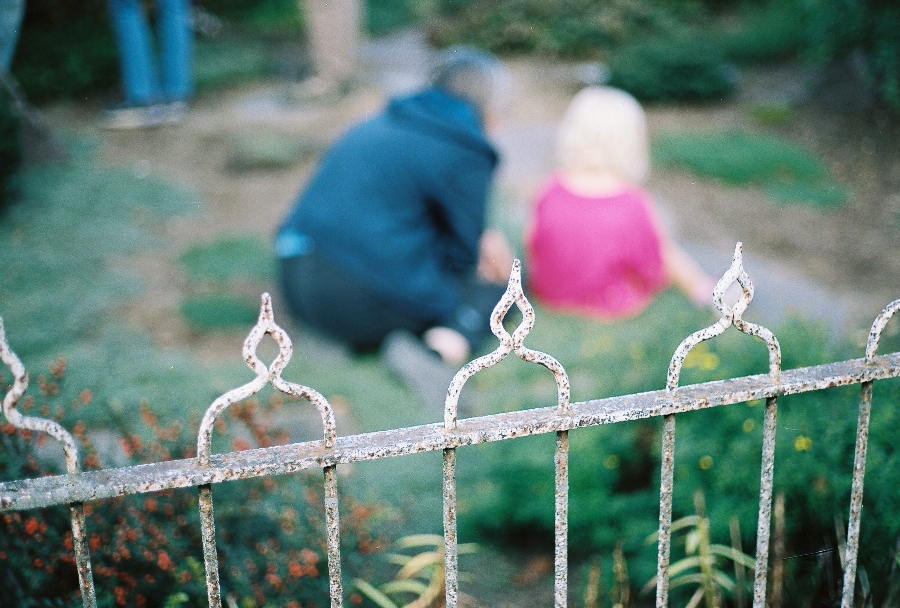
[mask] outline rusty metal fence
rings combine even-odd
[[[292,343],[286,332],[275,323],[270,296],[263,294],[259,319],[244,342],[243,355],[256,378],[216,399],[204,414],[198,434],[196,458],[88,472],[81,471],[74,438],[55,421],[22,415],[16,407],[28,384],[28,376],[18,357],[9,348],[0,318],[0,359],[14,374],[14,384],[3,399],[3,414],[14,427],[47,433],[63,444],[67,470],[65,475],[0,483],[0,513],[64,504],[69,506],[81,593],[85,608],[96,607],[83,504],[92,501],[124,495],[190,487],[198,488],[207,589],[211,608],[221,608],[211,485],[219,482],[323,469],[331,607],[343,606],[336,467],[356,462],[438,450],[443,451],[443,512],[446,607],[459,606],[456,517],[456,450],[471,445],[555,432],[555,608],[568,606],[568,433],[574,429],[660,416],[663,421],[656,607],[668,607],[676,414],[765,398],[753,608],[765,608],[772,508],[777,399],[781,396],[857,384],[861,386],[843,580],[842,608],[853,607],[866,455],[873,381],[900,376],[900,352],[876,355],[883,328],[900,307],[900,298],[887,305],[872,325],[863,358],[782,371],[780,345],[771,331],[741,318],[753,298],[753,286],[743,267],[741,246],[738,242],[731,267],[716,284],[713,300],[722,317],[714,324],[687,337],[673,353],[664,390],[571,403],[568,377],[562,365],[550,355],[524,347],[524,341],[534,324],[535,312],[523,293],[519,263],[515,263],[506,291],[490,319],[499,347],[459,369],[448,388],[443,423],[338,437],[333,409],[326,398],[312,388],[284,380],[280,375],[292,356]],[[256,393],[269,383],[281,392],[309,400],[322,415],[323,440],[221,454],[211,454],[210,441],[213,425],[226,408]],[[558,389],[556,406],[459,420],[456,414],[460,393],[469,378],[512,354],[552,371]],[[769,373],[679,387],[682,364],[693,347],[733,327],[764,342],[769,354]],[[268,367],[257,357],[256,348],[267,333],[279,344],[279,354]],[[503,319],[515,304],[523,318],[511,335],[504,327]],[[724,291],[737,282],[741,296],[733,306],[723,303]]]

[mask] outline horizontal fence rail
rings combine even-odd
[[[189,487],[198,487],[207,589],[211,608],[221,608],[211,484],[322,468],[323,476],[331,607],[343,606],[336,466],[357,462],[439,450],[443,453],[445,603],[448,608],[459,606],[457,555],[455,453],[460,447],[555,432],[555,608],[568,605],[568,433],[575,429],[655,417],[663,417],[656,608],[667,608],[674,477],[675,416],[681,413],[756,400],[765,400],[753,608],[765,608],[773,482],[777,399],[782,396],[858,384],[861,388],[844,569],[842,608],[853,607],[868,432],[873,381],[900,377],[900,353],[876,354],[882,330],[900,307],[900,298],[887,306],[873,323],[863,358],[782,371],[778,339],[767,329],[741,318],[753,298],[753,285],[743,268],[741,243],[737,244],[732,265],[715,287],[713,301],[722,316],[718,322],[687,337],[675,351],[663,390],[571,403],[568,375],[553,356],[526,348],[523,342],[534,324],[535,312],[522,291],[520,266],[516,260],[507,289],[491,316],[491,328],[500,346],[462,367],[448,386],[443,423],[338,437],[333,409],[326,398],[312,388],[282,380],[281,373],[291,359],[292,347],[288,334],[275,323],[270,296],[263,294],[259,320],[244,343],[243,354],[256,379],[219,397],[207,410],[199,428],[197,457],[97,471],[81,471],[75,441],[57,422],[23,415],[15,407],[28,386],[28,374],[8,345],[0,317],[0,359],[13,373],[15,383],[3,399],[3,415],[16,428],[46,432],[63,444],[68,474],[0,483],[0,513],[58,505],[69,505],[81,593],[85,608],[96,606],[82,505],[87,502],[126,495]],[[209,440],[215,420],[230,406],[257,393],[268,384],[286,394],[309,400],[322,415],[322,440],[212,455]],[[457,417],[459,396],[468,378],[502,361],[510,354],[547,368],[555,378],[558,398],[555,406],[463,419]],[[769,373],[679,387],[680,369],[692,347],[733,327],[764,342],[769,353]],[[279,354],[268,367],[257,357],[256,348],[267,333],[279,344]],[[502,322],[514,304],[522,314],[522,321],[510,335]],[[733,307],[723,303],[724,292],[736,282],[742,293]]]

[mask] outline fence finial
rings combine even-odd
[[[14,380],[12,386],[3,399],[2,407],[3,413],[10,424],[19,429],[46,432],[62,444],[65,456],[67,472],[73,474],[80,472],[77,446],[73,437],[59,424],[52,420],[23,415],[17,409],[18,402],[27,389],[29,381],[27,372],[17,355],[9,347],[6,336],[2,317],[0,317],[0,359],[13,373]]]
[[[563,367],[556,359],[545,353],[526,348],[523,344],[525,338],[536,323],[534,309],[523,292],[521,275],[521,261],[514,259],[507,288],[491,315],[490,324],[492,332],[499,339],[500,345],[493,351],[468,363],[459,370],[451,381],[445,401],[445,429],[451,429],[456,426],[459,396],[465,382],[477,372],[492,366],[503,360],[511,351],[525,361],[542,365],[553,373],[557,386],[557,402],[558,410],[561,415],[568,412],[570,396],[570,386],[568,376]],[[511,335],[503,325],[503,320],[514,304],[518,307],[523,319]]]
[[[286,381],[281,377],[281,373],[289,362],[292,355],[292,343],[286,331],[275,323],[271,297],[269,293],[263,293],[261,297],[261,306],[258,321],[248,334],[243,347],[243,356],[249,368],[256,373],[256,378],[249,383],[225,393],[213,402],[204,415],[198,433],[198,445],[197,456],[202,466],[209,466],[211,434],[213,426],[218,416],[230,405],[254,395],[268,383],[281,392],[308,400],[318,409],[323,421],[325,448],[333,448],[336,438],[336,423],[333,409],[325,397],[310,387]],[[270,335],[279,346],[279,354],[268,367],[259,359],[256,351],[265,334]]]
[[[869,334],[866,347],[865,359],[867,363],[873,362],[876,355],[882,331],[888,322],[900,308],[900,299],[897,299],[886,306],[874,321]]]
[[[690,350],[698,344],[721,334],[732,324],[744,333],[758,337],[765,342],[769,353],[769,375],[776,380],[780,372],[781,362],[781,352],[779,343],[773,333],[765,327],[746,321],[742,317],[753,298],[754,290],[752,282],[743,267],[743,259],[742,242],[737,242],[731,266],[717,283],[714,289],[713,302],[722,315],[716,323],[692,334],[679,345],[672,357],[667,376],[666,390],[671,393],[678,385],[681,369]],[[733,283],[737,283],[741,289],[741,294],[737,302],[732,307],[724,303],[724,294]]]

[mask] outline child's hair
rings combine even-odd
[[[589,87],[576,94],[568,106],[558,130],[556,148],[557,158],[560,168],[567,171],[609,171],[631,182],[640,183],[646,178],[649,169],[646,119],[640,104],[629,94],[621,90],[609,87]]]
[[[504,113],[512,99],[512,77],[510,71],[499,59],[488,53],[472,47],[458,45],[446,49],[439,54],[431,72],[431,85],[466,100],[474,105],[482,120],[490,113]]]

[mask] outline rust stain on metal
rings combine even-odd
[[[757,543],[754,582],[754,595],[753,608],[766,608],[766,590],[773,492],[775,439],[776,429],[777,401],[775,397],[767,398],[764,416],[762,457],[761,466],[760,497],[757,530]]]
[[[18,402],[27,389],[29,381],[27,372],[17,355],[10,349],[6,336],[2,317],[0,317],[0,360],[13,372],[13,385],[3,398],[2,411],[8,422],[15,428],[47,433],[62,444],[68,476],[74,476],[81,472],[76,443],[71,434],[55,421],[23,415],[17,409]],[[96,603],[89,549],[87,542],[83,506],[79,501],[70,505],[70,516],[73,535],[73,545],[83,604],[86,608],[95,608]],[[11,502],[8,496],[1,496],[0,507],[6,508]]]
[[[204,414],[198,433],[197,463],[200,469],[210,469],[212,457],[210,451],[212,429],[218,416],[231,405],[252,396],[269,383],[283,393],[308,400],[316,406],[322,418],[324,430],[324,447],[327,451],[334,447],[336,439],[336,424],[333,409],[325,397],[311,388],[284,380],[280,375],[292,356],[292,343],[287,333],[275,323],[271,298],[268,293],[263,293],[258,323],[251,329],[244,343],[243,356],[249,368],[257,374],[254,380],[224,394],[214,401]],[[325,500],[331,603],[333,608],[342,607],[342,591],[338,521],[337,490],[334,465],[324,466]],[[221,603],[211,488],[209,484],[199,485],[202,537],[210,608],[220,608]],[[263,337],[268,334],[273,338],[279,347],[279,354],[268,367],[258,358],[257,349]]]
[[[499,345],[495,350],[468,363],[459,370],[451,381],[445,402],[444,428],[451,430],[456,427],[459,396],[466,381],[480,371],[488,368],[500,362],[513,352],[524,361],[544,366],[553,373],[557,386],[557,405],[560,415],[565,415],[568,411],[570,396],[570,386],[568,376],[563,367],[557,360],[548,354],[530,349],[524,346],[524,340],[535,324],[534,308],[524,295],[521,277],[521,263],[517,258],[513,264],[506,291],[492,312],[490,323],[492,332],[499,339]],[[503,320],[514,304],[518,307],[523,319],[511,335],[503,325]]]
[[[713,300],[716,307],[722,314],[721,318],[714,324],[692,334],[681,343],[674,353],[668,370],[666,388],[671,392],[677,388],[682,367],[690,350],[699,343],[710,339],[723,333],[729,326],[733,325],[742,332],[758,337],[764,341],[769,352],[769,373],[772,378],[777,380],[781,365],[781,352],[779,343],[772,332],[766,328],[742,319],[743,314],[752,300],[754,292],[753,284],[743,267],[742,245],[739,241],[736,246],[731,267],[717,283],[714,289]],[[736,281],[741,289],[741,296],[734,306],[727,306],[723,300],[726,290]]]
[[[668,608],[669,569],[671,549],[672,498],[674,474],[675,418],[674,414],[665,415],[661,443],[661,468],[659,528],[658,535],[658,560],[656,598],[656,608]]]
[[[256,377],[250,382],[219,397],[206,411],[199,431],[197,458],[81,473],[76,445],[71,435],[54,421],[24,416],[15,407],[28,386],[28,374],[7,343],[0,318],[0,359],[13,371],[14,383],[3,399],[3,415],[17,428],[46,432],[62,443],[66,457],[67,475],[0,483],[0,512],[69,504],[84,606],[95,608],[90,559],[85,538],[83,502],[118,496],[176,488],[199,487],[201,526],[210,607],[221,608],[211,485],[225,481],[291,473],[313,468],[323,468],[331,607],[340,608],[343,604],[336,465],[437,450],[443,450],[444,552],[447,608],[456,608],[459,602],[455,452],[458,447],[546,433],[557,433],[555,460],[555,607],[567,605],[568,499],[568,430],[653,417],[663,417],[657,593],[657,608],[668,606],[668,597],[676,414],[759,399],[766,399],[762,454],[753,608],[764,608],[771,514],[777,397],[853,384],[862,384],[844,574],[843,608],[852,607],[873,381],[900,376],[900,353],[876,355],[882,330],[900,307],[900,299],[888,304],[872,325],[864,358],[783,371],[779,343],[770,330],[741,318],[753,298],[753,285],[743,268],[741,243],[737,244],[731,267],[716,285],[713,301],[722,315],[718,322],[689,336],[678,346],[670,362],[664,390],[570,404],[569,376],[553,356],[524,347],[524,341],[534,324],[535,312],[522,291],[520,262],[516,259],[506,291],[491,315],[491,328],[500,346],[461,368],[448,387],[442,423],[337,438],[334,412],[327,400],[314,389],[282,380],[281,375],[293,352],[288,334],[274,322],[270,295],[263,293],[259,319],[244,343],[243,356]],[[323,417],[323,440],[212,455],[210,441],[214,421],[227,407],[258,392],[269,382],[279,391],[310,401]],[[512,352],[525,361],[542,365],[554,374],[558,397],[554,406],[458,420],[458,398],[468,378],[502,361]],[[769,352],[769,373],[678,387],[683,362],[693,347],[724,332],[730,326],[764,341]],[[279,346],[279,356],[267,367],[255,353],[260,342],[268,333]],[[514,304],[522,311],[522,322],[510,335],[502,321]],[[723,304],[724,290],[737,281],[742,295],[733,307]]]
[[[568,431],[557,431],[555,458],[555,583],[554,588],[555,608],[565,608],[568,604],[568,587],[567,583],[568,563],[567,559],[568,549],[568,519],[569,489],[568,462],[569,452]]]
[[[843,586],[841,608],[852,608],[853,604],[858,558],[859,541],[868,437],[871,413],[872,391],[872,381],[862,382],[859,407],[850,508],[848,522]],[[900,298],[887,305],[874,321],[867,340],[865,360],[869,363],[874,362],[882,332],[888,322],[900,308]]]
[[[243,345],[243,356],[248,366],[256,374],[256,378],[250,382],[219,397],[206,411],[199,427],[197,457],[201,466],[208,467],[210,458],[210,444],[213,425],[220,414],[228,407],[255,394],[269,383],[278,390],[286,394],[309,400],[319,411],[323,422],[325,448],[334,447],[336,434],[335,412],[325,397],[313,389],[299,384],[288,382],[282,379],[281,373],[289,362],[292,355],[292,343],[287,333],[275,323],[271,297],[266,292],[262,296],[261,309],[257,323],[251,330]],[[268,368],[258,357],[256,351],[261,341],[266,334],[270,335],[279,346],[279,354]]]
[[[844,575],[841,608],[853,608],[861,518],[863,503],[863,490],[869,426],[871,411],[872,389],[872,382],[866,382],[862,384],[859,408],[851,497],[846,543],[846,550],[844,564]]]
[[[217,551],[215,537],[215,529],[211,488],[209,484],[199,486],[199,509],[201,521],[201,535],[204,557],[204,562],[206,574],[206,583],[210,608],[221,608],[221,597],[219,577]]]
[[[343,593],[341,569],[339,516],[339,504],[337,488],[336,469],[334,465],[323,468],[325,495],[324,499],[326,522],[327,552],[329,573],[331,606],[337,608],[343,607]]]
[[[456,510],[457,503],[455,477],[455,449],[450,449],[443,450],[442,481],[443,505],[444,547],[445,577],[445,600],[446,608],[456,608],[458,604],[458,548]]]
[[[196,459],[177,460],[95,471],[0,483],[0,512],[95,500],[131,494],[190,487],[233,480],[294,473],[299,471],[498,441],[527,436],[676,414],[778,396],[796,394],[890,378],[900,377],[900,352],[876,356],[871,363],[858,359],[782,371],[779,381],[774,381],[766,374],[683,386],[673,393],[663,390],[571,403],[569,417],[559,417],[557,406],[510,412],[460,420],[451,432],[441,423],[338,437],[333,449],[326,449],[322,440],[211,455],[209,468],[200,467]]]
[[[746,321],[742,317],[752,300],[754,292],[753,284],[743,267],[742,245],[739,241],[736,245],[731,266],[714,287],[713,302],[722,315],[717,322],[688,336],[677,348],[671,360],[667,374],[666,391],[672,400],[680,391],[678,386],[682,367],[689,353],[697,344],[720,335],[732,325],[742,332],[763,339],[769,354],[769,377],[774,383],[779,380],[781,372],[781,350],[778,340],[770,330],[762,326]],[[760,498],[754,608],[762,608],[765,597],[772,493],[776,399],[771,395],[767,400],[765,430],[764,434]],[[662,444],[662,461],[660,503],[660,523],[658,543],[657,608],[668,606],[668,572],[670,557],[671,508],[674,464],[674,415],[666,415]],[[740,298],[732,307],[724,303],[725,291],[736,282],[741,288]]]

